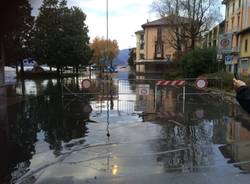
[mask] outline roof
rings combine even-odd
[[[239,35],[243,34],[250,33],[250,27],[248,27],[242,30],[243,31],[238,32]]]
[[[140,31],[136,31],[135,34],[144,34],[144,30],[138,30]]]
[[[181,24],[182,23],[189,23],[188,20],[188,18],[175,16],[176,15],[170,15],[172,16],[165,17],[149,22],[146,23],[142,25],[143,28],[147,27],[162,26],[172,25],[173,23],[173,22]]]
[[[226,4],[232,0],[223,0],[222,3],[222,4]]]
[[[218,26],[224,26],[225,24],[225,20],[224,20],[218,24],[220,25]]]

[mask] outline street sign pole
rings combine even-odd
[[[185,112],[185,98],[186,88],[184,84],[183,89],[183,108],[182,111],[184,115]]]
[[[157,104],[156,105],[157,101],[157,85],[155,85],[155,96],[154,98],[155,102],[154,104],[155,114],[157,110],[156,108]]]

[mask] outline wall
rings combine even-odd
[[[157,27],[146,27],[145,30],[145,59],[148,60],[154,60],[155,58],[155,43],[157,40]],[[175,49],[171,47],[172,46],[168,43],[167,39],[171,37],[169,33],[169,28],[165,27],[162,27],[162,40],[164,43],[164,53],[163,55],[165,59],[167,54],[172,56],[175,52]]]

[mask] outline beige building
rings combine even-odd
[[[145,32],[144,34],[144,30],[140,30],[140,31],[135,32],[136,36],[136,58],[137,60],[141,60],[144,59],[145,55],[144,54],[144,47],[145,43],[144,36]]]
[[[223,2],[226,6],[225,18],[225,33],[232,33],[232,47],[231,52],[226,54],[233,56],[233,59],[231,63],[227,63],[227,71],[231,72],[235,71],[234,70],[236,66],[241,75],[250,75],[250,64],[249,66],[250,58],[250,50],[248,44],[249,46],[250,32],[249,28],[250,26],[250,1],[248,0],[224,0]]]
[[[225,27],[225,21],[222,22],[213,28],[204,35],[204,39],[203,46],[204,48],[217,47],[218,47],[219,43],[219,35],[224,33]]]
[[[143,73],[141,74],[152,73],[156,73],[163,74],[167,69],[169,63],[173,62],[176,56],[176,50],[173,46],[174,38],[174,32],[173,23],[175,18],[177,17],[169,16],[150,22],[148,22],[142,25],[143,30],[135,33],[137,42],[136,55],[136,69],[137,73]],[[186,18],[179,17],[178,21],[182,21],[182,25]],[[185,45],[181,45],[181,49],[183,50],[187,47]],[[180,27],[180,31],[182,31]]]

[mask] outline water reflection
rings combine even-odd
[[[211,98],[211,96],[204,96],[200,95],[186,96],[186,100],[185,105],[182,99],[178,99],[183,90],[175,88],[165,88],[157,91],[157,97],[155,97],[155,89],[151,84],[149,95],[137,95],[134,107],[134,111],[143,111],[142,122],[151,122],[159,124],[162,128],[160,134],[160,139],[158,139],[151,145],[155,152],[161,153],[169,149],[169,153],[158,155],[156,160],[163,165],[166,172],[179,170],[185,172],[196,172],[213,167],[221,162],[221,158],[218,154],[218,149],[226,159],[231,158],[229,162],[241,169],[249,171],[248,167],[250,159],[248,155],[249,151],[250,126],[249,125],[250,119],[248,118],[248,123],[244,123],[243,119],[239,120],[244,114],[237,105],[229,104],[223,102],[218,98]],[[136,93],[138,85],[142,83],[142,80],[135,81],[130,78],[130,90]],[[144,83],[150,84],[150,81],[145,80]],[[187,89],[191,92],[194,89]],[[183,113],[183,104],[185,108]],[[248,162],[243,164],[240,162]]]
[[[0,145],[3,149],[1,153],[0,182],[14,182],[38,163],[39,154],[45,153],[57,158],[77,145],[83,147],[91,138],[93,142],[106,139],[116,142],[125,141],[127,146],[119,145],[115,148],[111,147],[103,148],[92,148],[92,153],[78,154],[78,160],[92,158],[94,152],[98,156],[105,152],[107,156],[107,170],[114,175],[124,174],[124,165],[131,164],[134,170],[138,172],[136,163],[146,164],[146,160],[153,166],[146,172],[162,167],[163,172],[179,171],[184,172],[193,172],[206,171],[220,164],[224,164],[250,172],[249,159],[250,129],[248,116],[241,111],[237,106],[224,103],[216,99],[205,96],[197,96],[187,97],[185,102],[177,97],[183,90],[177,88],[155,89],[154,81],[133,80],[132,75],[129,80],[117,81],[110,78],[110,82],[94,81],[93,84],[98,86],[93,89],[94,94],[89,94],[89,91],[83,89],[81,85],[82,78],[68,78],[63,81],[64,86],[61,85],[62,81],[58,80],[32,81],[19,81],[16,87],[4,88],[1,92],[3,99],[0,104],[1,110]],[[138,84],[146,84],[150,85],[149,95],[139,95],[137,90]],[[93,117],[97,122],[92,130],[87,124]],[[144,151],[152,155],[145,160],[139,155]],[[118,159],[113,163],[110,155],[113,150]],[[136,111],[144,112],[142,119],[137,118]],[[23,96],[22,100],[13,101],[12,96]],[[93,164],[104,166],[93,159]],[[97,131],[104,131],[104,135],[99,135]],[[90,117],[93,109],[95,116]],[[123,99],[127,104],[120,103]],[[77,158],[73,157],[72,162],[74,162]],[[135,124],[134,128],[128,127]],[[117,92],[121,93],[117,98]],[[134,122],[135,119],[142,122]],[[132,172],[127,169],[127,173]]]
[[[176,116],[177,113],[181,111],[183,104],[176,97],[177,92],[173,89],[169,89],[160,92],[160,97],[157,106],[158,112],[165,113],[160,116],[151,115],[146,117],[146,121],[152,121],[162,126],[160,141],[154,142],[152,147],[158,152],[162,152],[166,150],[173,150],[169,153],[157,156],[157,162],[163,164],[166,172],[169,172],[179,170],[185,172],[191,172],[203,171],[215,166],[219,162],[218,157],[216,154],[217,147],[215,145],[227,144],[224,146],[220,146],[219,149],[224,157],[229,160],[228,162],[241,169],[249,171],[250,159],[249,155],[250,133],[249,125],[243,121],[242,117],[246,117],[237,105],[229,105],[222,102],[219,102],[215,99],[208,99],[204,97],[202,98],[198,97],[200,103],[192,103],[199,101],[195,99],[187,101],[185,105],[185,112],[181,118]],[[248,116],[248,123],[250,120]]]
[[[12,101],[6,93],[1,95],[5,95],[5,101],[1,101],[1,128],[0,126],[1,138],[1,151],[1,164],[0,170],[1,182],[14,181],[28,171],[33,157],[38,150],[35,149],[35,145],[38,140],[39,135],[42,131],[44,136],[42,141],[49,144],[49,149],[52,150],[55,156],[60,156],[64,143],[68,143],[73,139],[81,138],[85,137],[88,132],[88,128],[86,126],[86,122],[89,118],[89,114],[91,113],[91,107],[89,104],[89,100],[87,97],[83,98],[74,98],[70,96],[62,98],[61,93],[61,87],[59,81],[49,80],[44,81],[25,81],[25,90],[22,91],[19,83],[16,89],[16,95],[23,95],[27,97],[23,100],[13,105]],[[74,144],[66,144],[66,148],[70,148]],[[84,139],[76,143],[79,144],[84,144]],[[33,95],[37,98],[26,98]],[[40,96],[37,94],[43,94],[44,94]]]

